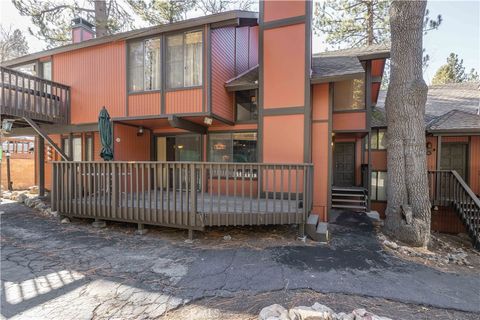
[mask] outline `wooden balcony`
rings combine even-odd
[[[301,234],[312,207],[313,168],[311,164],[220,163],[200,162],[54,162],[53,169],[52,208],[68,216],[167,226],[192,230],[201,230],[207,226],[231,226],[254,225],[299,224]]]
[[[1,88],[0,93],[0,108],[2,118],[15,118],[21,119],[26,118],[36,122],[55,124],[66,124],[69,122],[70,100],[70,88],[65,85],[3,67],[0,67],[0,84]]]

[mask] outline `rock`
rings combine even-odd
[[[51,214],[52,212],[50,207],[47,207],[43,209],[42,212],[44,215],[51,216]]]
[[[32,194],[38,194],[39,192],[38,186],[32,186],[30,187],[29,188],[29,193]]]
[[[328,307],[317,302],[315,302],[314,305],[311,306],[311,309],[315,310],[315,311],[324,313],[326,317],[328,315],[333,316],[335,313],[332,309]]]
[[[355,315],[352,313],[347,314],[343,312],[336,314],[336,320],[355,320]]]
[[[62,219],[61,222],[63,224],[69,224],[71,222],[69,218],[67,217],[66,217]]]
[[[352,314],[354,315],[354,320],[392,320],[392,319],[385,317],[381,317],[369,312],[362,308],[358,309],[353,310]]]
[[[51,210],[50,215],[55,218],[59,218],[60,216],[58,212],[59,211],[52,211]]]
[[[316,310],[311,307],[302,306],[298,306],[289,310],[289,315],[291,320],[331,320],[335,319],[335,315],[331,309],[327,307],[323,309]]]
[[[262,309],[259,314],[259,320],[271,320],[275,319],[282,320],[287,320],[291,319],[288,316],[288,311],[282,306],[278,304],[273,304]]]
[[[42,211],[47,208],[46,204],[41,201],[38,201],[36,205],[35,204],[34,208],[40,211]]]
[[[226,235],[222,238],[226,241],[229,241],[233,238],[229,235]]]
[[[29,197],[26,194],[22,193],[20,194],[19,194],[17,198],[17,202],[21,203],[25,203],[23,202]]]
[[[386,240],[385,241],[384,239],[383,244],[386,246],[394,250],[397,250],[399,248],[398,244],[392,241]]]

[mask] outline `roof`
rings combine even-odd
[[[361,77],[366,73],[361,61],[371,59],[380,59],[389,57],[389,45],[372,45],[365,47],[332,51],[314,54],[312,57],[312,64],[311,83],[322,83],[349,79]],[[229,80],[225,83],[225,87],[230,91],[245,90],[258,88],[258,66],[256,66]]]
[[[360,60],[383,59],[390,57],[390,44],[386,43],[387,44],[377,44],[355,48],[343,49],[331,51],[321,52],[323,53],[317,53],[313,55],[314,58],[319,57],[327,57],[331,56],[340,57],[356,57]]]
[[[247,90],[254,89],[258,88],[258,64],[250,69],[229,80],[225,83],[225,87],[226,87],[228,91],[232,91]]]
[[[228,21],[239,25],[244,24],[256,24],[258,19],[258,13],[256,12],[237,10],[233,10],[220,13],[185,20],[172,23],[159,25],[120,33],[92,39],[73,44],[66,45],[26,55],[18,58],[3,62],[1,65],[8,67],[28,62],[51,55],[75,50],[98,45],[106,43],[159,34],[188,28],[192,28],[206,24],[221,24]]]
[[[470,132],[474,131],[476,132],[480,132],[480,115],[478,114],[455,109],[448,112],[443,115],[436,118],[428,125],[427,130],[429,132]]]
[[[480,106],[480,82],[464,82],[430,86],[428,92],[425,110],[425,120],[428,131],[449,131],[460,130],[460,131],[480,129],[479,117],[476,112]],[[379,96],[377,104],[372,113],[372,127],[386,127],[385,105],[386,90],[381,90]]]

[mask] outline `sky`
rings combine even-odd
[[[447,1],[431,0],[427,4],[431,17],[435,17],[439,14],[442,14],[443,21],[438,30],[431,31],[424,36],[424,47],[429,55],[430,59],[429,65],[424,74],[425,79],[429,84],[438,67],[446,63],[447,56],[452,52],[457,53],[464,62],[465,69],[468,71],[473,68],[480,72],[480,0],[468,1],[451,0]],[[0,22],[3,26],[17,28],[23,31],[27,38],[31,52],[36,52],[42,50],[45,44],[32,36],[28,35],[28,27],[33,27],[28,17],[21,16],[13,5],[10,0],[0,0]],[[325,51],[326,47],[322,40],[322,35],[315,35],[312,40],[313,44],[313,53],[318,52]]]

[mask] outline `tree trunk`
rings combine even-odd
[[[424,114],[428,88],[422,77],[422,51],[423,19],[426,7],[426,1],[402,1],[396,0],[391,3],[390,13],[391,35],[391,63],[390,82],[387,93],[386,104],[388,131],[388,146],[387,150],[388,166],[388,203],[386,211],[385,231],[399,240],[415,246],[426,246],[430,238],[431,210],[429,198],[425,144],[426,146]]]
[[[107,24],[108,24],[107,9],[106,0],[96,0],[94,1],[95,5],[95,25],[96,37],[102,37],[108,35],[108,31]]]

